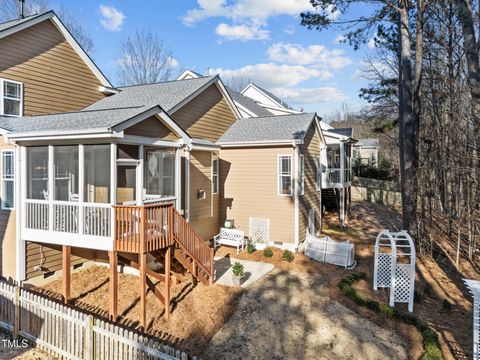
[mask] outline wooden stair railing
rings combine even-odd
[[[192,226],[187,222],[179,212],[172,208],[173,214],[173,237],[176,247],[174,254],[175,258],[185,266],[192,274],[192,275],[205,284],[213,284],[214,276],[214,249],[207,244],[196,232]]]

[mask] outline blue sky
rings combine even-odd
[[[371,50],[368,45],[355,52],[349,45],[337,43],[341,32],[331,30],[320,32],[309,30],[299,25],[300,19],[298,14],[310,6],[308,0],[188,0],[172,1],[162,0],[110,1],[106,2],[89,0],[79,2],[56,0],[51,2],[55,7],[62,5],[77,18],[93,39],[95,48],[93,55],[94,60],[110,80],[115,84],[118,63],[120,42],[137,30],[144,29],[153,31],[163,39],[172,52],[179,68],[188,68],[204,74],[211,72],[219,73],[223,77],[238,76],[252,80],[281,96],[294,107],[317,112],[322,116],[340,107],[343,102],[355,108],[361,106],[357,91],[367,83],[358,76],[364,58]]]

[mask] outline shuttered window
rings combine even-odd
[[[15,171],[14,150],[3,150],[2,153],[2,192],[1,205],[2,209],[14,209],[14,189]]]

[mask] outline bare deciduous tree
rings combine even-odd
[[[238,92],[241,92],[248,85],[253,82],[250,78],[241,76],[234,76],[232,77],[224,78],[223,80],[225,84],[234,90]]]
[[[170,80],[174,74],[175,69],[178,65],[171,52],[157,35],[149,31],[138,31],[130,37],[121,42],[118,76],[118,81],[121,86],[153,83],[163,81]]]
[[[93,51],[94,47],[92,39],[80,23],[62,6],[56,9],[56,14],[64,24],[68,30],[86,52],[91,55]],[[20,2],[17,0],[0,0],[0,21],[7,21],[20,18]],[[52,8],[51,3],[47,0],[29,0],[25,2],[24,9],[24,15],[28,16],[45,12]]]

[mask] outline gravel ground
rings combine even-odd
[[[12,342],[13,340],[10,334],[7,334],[0,330],[0,359],[2,360],[6,359],[27,360],[49,360],[54,358],[29,345],[25,347],[22,346],[22,339],[18,340],[18,345],[21,345],[16,347],[12,347],[8,346],[8,341]]]
[[[203,359],[360,359],[408,359],[408,347],[405,341],[392,331],[380,327],[354,313],[342,305],[329,299],[324,292],[328,283],[320,277],[308,275],[304,273],[275,269],[249,288],[240,298],[239,305],[228,322],[215,334],[202,356]]]

